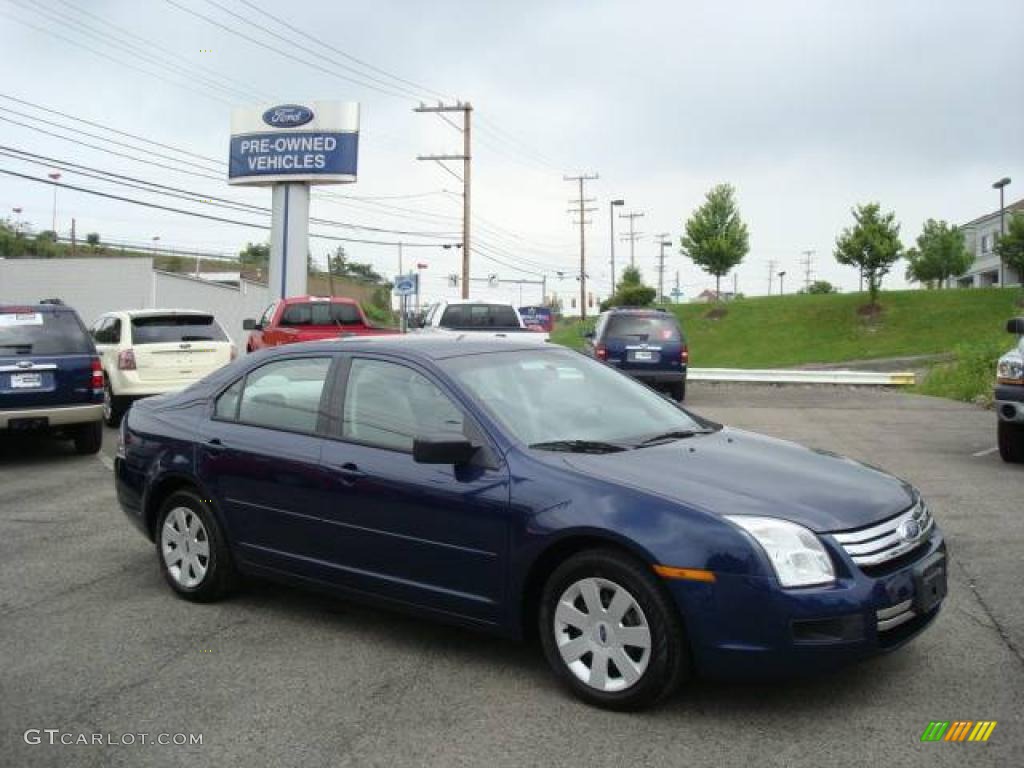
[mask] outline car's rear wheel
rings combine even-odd
[[[683,626],[676,609],[648,567],[633,558],[613,550],[595,549],[573,555],[555,570],[544,587],[539,613],[539,630],[544,651],[550,665],[575,694],[588,703],[616,710],[635,710],[653,704],[674,691],[686,677],[690,664]]]
[[[682,402],[685,400],[686,392],[686,383],[684,379],[682,381],[674,383],[670,386],[670,394],[672,398],[678,402]]]
[[[127,408],[127,403],[125,398],[119,397],[114,394],[108,380],[104,385],[103,416],[104,421],[108,426],[115,427],[119,426],[121,420]]]
[[[997,430],[998,444],[1000,455],[1005,462],[1012,463],[1024,463],[1024,426],[999,420]]]
[[[214,601],[230,591],[236,581],[236,573],[222,533],[207,504],[192,491],[177,491],[167,498],[162,505],[158,519],[155,539],[161,569],[168,584],[182,597],[197,602]]]
[[[100,451],[102,446],[103,432],[103,424],[97,421],[75,427],[72,436],[76,452],[83,455],[94,454]]]

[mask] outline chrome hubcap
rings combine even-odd
[[[578,679],[590,687],[603,692],[623,691],[638,682],[646,670],[650,660],[651,634],[645,615],[636,599],[620,585],[602,578],[587,578],[576,582],[567,588],[559,600],[555,613],[553,628],[558,649],[563,661]]]
[[[204,579],[209,567],[209,540],[206,529],[198,516],[188,507],[176,507],[168,514],[161,532],[161,549],[165,565],[172,578],[182,587],[193,588],[199,585]]]
[[[105,418],[109,420],[112,412],[112,396],[108,385],[104,388],[103,399],[103,413]]]

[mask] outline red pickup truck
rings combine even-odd
[[[335,338],[348,335],[381,335],[397,333],[394,329],[374,327],[367,320],[359,304],[351,298],[303,296],[277,300],[270,305],[259,320],[245,319],[242,327],[250,332],[246,347],[247,352],[278,345]]]

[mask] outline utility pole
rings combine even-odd
[[[445,170],[463,183],[463,218],[461,295],[463,299],[469,298],[470,266],[471,190],[471,116],[473,109],[471,103],[458,101],[451,106],[439,102],[436,106],[428,106],[424,104],[414,108],[413,112],[435,113],[463,134],[463,151],[461,155],[453,154],[417,156],[417,160],[427,160],[436,162]],[[446,118],[444,113],[463,112],[463,124],[461,128]],[[458,161],[463,161],[463,172],[461,177],[446,165],[444,161]]]
[[[803,262],[805,273],[805,290],[809,290],[811,283],[811,278],[813,266],[813,258],[816,252],[814,249],[809,249],[802,252],[804,257]]]
[[[671,242],[666,240],[670,233],[661,233],[655,236],[659,245],[659,250],[657,271],[658,275],[658,303],[665,304],[664,290],[664,277],[665,247],[671,245]]]
[[[675,274],[675,283],[673,293],[673,303],[679,303],[680,287],[680,272],[677,270]]]
[[[611,294],[615,295],[616,283],[615,260],[615,243],[614,210],[615,207],[624,205],[624,200],[620,199],[612,199],[609,204],[610,238],[610,256],[611,278]]]
[[[630,266],[635,268],[635,258],[634,247],[635,241],[643,234],[634,231],[634,225],[635,219],[645,216],[643,212],[631,212],[627,214],[620,214],[620,218],[624,218],[629,219],[629,234],[621,239],[630,241]]]
[[[778,273],[779,280],[780,286],[780,296],[784,294],[784,278],[787,272],[783,270]]]
[[[71,256],[75,258],[77,251],[76,228],[76,220],[73,216],[71,223]]]
[[[772,295],[772,287],[776,264],[775,260],[771,259],[768,263],[768,296]]]
[[[586,318],[586,277],[585,250],[585,237],[586,213],[597,209],[593,207],[587,209],[586,202],[593,202],[594,198],[585,198],[585,190],[584,186],[586,181],[595,180],[599,178],[598,174],[583,174],[576,176],[563,176],[564,181],[578,181],[579,189],[578,201],[570,201],[578,207],[569,210],[569,212],[579,215],[580,239],[580,300],[581,320]]]

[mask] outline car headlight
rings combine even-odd
[[[832,561],[818,537],[809,530],[795,523],[775,518],[747,516],[725,516],[729,520],[742,528],[754,538],[767,555],[782,587],[798,587],[827,584],[835,581],[835,573]]]
[[[1024,362],[1012,359],[999,361],[997,368],[997,374],[998,382],[1002,384],[1019,384],[1024,383]]]

